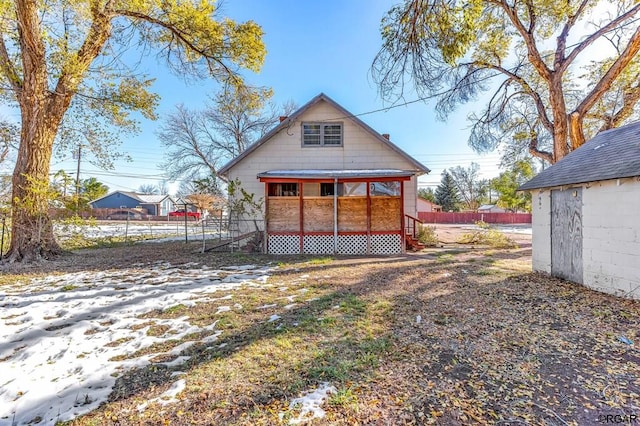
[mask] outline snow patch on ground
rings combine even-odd
[[[290,403],[289,408],[291,410],[299,410],[300,414],[296,417],[290,418],[288,424],[299,424],[310,421],[315,418],[323,418],[325,415],[325,411],[321,408],[322,406],[328,398],[330,394],[337,392],[336,388],[327,382],[323,382],[318,388],[312,391],[308,391],[301,397],[293,399]],[[280,420],[284,419],[284,413],[279,413]]]
[[[168,390],[158,397],[152,399],[137,406],[138,411],[141,412],[145,410],[148,405],[155,402],[161,405],[166,405],[177,401],[176,396],[184,390],[186,386],[186,382],[184,379],[180,379],[171,385],[171,386]]]
[[[218,270],[193,264],[177,266],[161,262],[128,269],[84,272],[52,276],[11,286],[4,286],[0,298],[0,424],[53,424],[58,421],[66,421],[97,408],[110,394],[118,376],[129,370],[149,365],[155,357],[162,356],[167,366],[177,366],[189,360],[180,354],[195,343],[208,343],[216,341],[221,332],[214,330],[215,323],[202,327],[192,324],[187,316],[170,319],[153,318],[153,313],[217,300],[211,297],[214,293],[227,293],[239,288],[262,288],[272,270],[251,265],[228,267]],[[137,351],[168,340],[179,339],[194,333],[205,334],[201,340],[187,341],[164,353],[156,353],[130,358]],[[184,387],[184,381],[177,381],[172,388],[174,395],[161,401],[171,401]],[[148,333],[151,327],[164,331],[160,334]],[[226,294],[224,300],[231,298]]]

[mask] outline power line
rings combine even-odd
[[[438,92],[398,104],[394,104],[389,106],[356,114],[352,114],[337,118],[322,120],[327,121],[358,117],[381,112],[386,112],[393,109],[436,98],[453,92],[460,87],[465,87],[486,81],[505,74],[501,72],[495,72],[497,73],[487,75],[476,80],[468,83]],[[604,34],[616,31],[620,28],[626,27],[640,21],[640,17],[625,23],[617,26],[603,33]],[[532,66],[531,62],[524,62],[523,64],[505,69],[506,71],[511,72],[516,71],[523,66]],[[579,46],[582,42],[577,42],[564,48],[565,52],[572,48]],[[542,59],[555,56],[555,52],[548,52],[550,53],[540,55]]]

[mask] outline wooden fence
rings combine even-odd
[[[483,221],[487,223],[502,224],[522,224],[531,223],[531,214],[527,213],[486,213],[464,212],[418,212],[418,218],[424,223],[459,224],[471,224],[479,221]]]

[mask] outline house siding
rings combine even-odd
[[[599,291],[627,297],[640,298],[640,227],[637,214],[640,210],[640,182],[634,178],[625,178],[582,185],[583,266],[583,275],[584,285]],[[533,269],[537,271],[551,272],[550,210],[550,190],[533,192]]]
[[[135,208],[141,205],[140,201],[134,198],[128,196],[124,194],[116,192],[103,198],[96,201],[92,202],[92,208],[119,208],[123,207],[128,208]]]
[[[256,194],[257,199],[264,196],[264,184],[257,179],[258,173],[270,170],[295,169],[373,169],[377,168],[411,170],[416,167],[385,144],[375,138],[368,132],[347,118],[337,118],[344,116],[325,101],[311,107],[287,129],[280,131],[269,142],[262,145],[229,170],[228,175],[229,180],[239,179],[243,188],[248,192]],[[343,146],[302,147],[301,130],[301,122],[328,121],[343,122]],[[404,210],[406,214],[417,215],[416,203],[417,181],[415,176],[404,183],[405,201]]]
[[[418,214],[421,212],[432,212],[441,210],[441,206],[437,205],[439,210],[435,210],[434,207],[436,204],[428,200],[423,199],[418,197],[417,200],[417,204],[416,209]]]

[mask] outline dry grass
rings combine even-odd
[[[281,424],[295,414],[288,401],[326,381],[338,389],[325,406],[326,417],[312,424],[435,424],[572,425],[597,424],[602,415],[640,415],[640,303],[593,292],[577,285],[531,273],[528,249],[433,251],[392,258],[276,258],[238,254],[197,254],[197,245],[171,244],[165,245],[107,249],[70,256],[28,271],[28,275],[57,271],[115,268],[143,261],[196,262],[213,266],[244,263],[280,262],[278,272],[269,279],[272,286],[259,292],[238,290],[233,299],[244,308],[215,316],[215,302],[163,311],[165,317],[188,315],[201,326],[218,320],[216,329],[222,332],[213,351],[197,344],[186,351],[192,358],[177,369],[186,372],[187,389],[178,396],[179,401],[166,406],[153,404],[141,413],[135,407],[163,393],[173,381],[170,368],[159,365],[125,373],[118,380],[109,404],[68,424],[79,425],[236,424],[240,425]],[[289,310],[281,288],[301,296]],[[619,335],[635,340],[634,346],[620,342]],[[282,318],[276,322],[266,321],[275,313]]]

